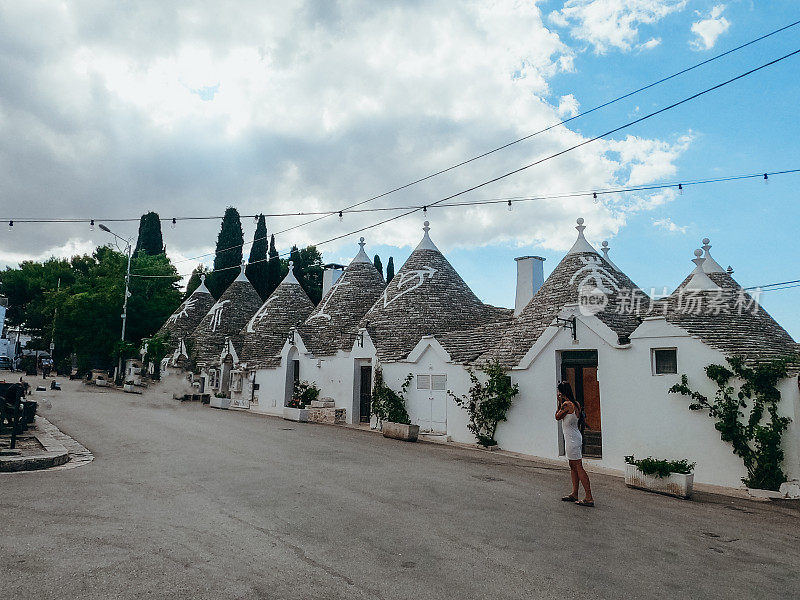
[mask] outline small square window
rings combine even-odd
[[[447,379],[446,375],[431,375],[431,390],[441,391],[446,390]]]
[[[677,350],[673,348],[671,349],[653,349],[653,372],[655,375],[670,374],[677,374]]]
[[[426,390],[430,389],[430,379],[431,379],[430,375],[417,375],[417,389]]]

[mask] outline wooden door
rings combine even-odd
[[[372,378],[372,370],[371,366],[360,366],[360,422],[365,423],[370,423],[370,413]]]

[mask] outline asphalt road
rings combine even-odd
[[[73,383],[52,401],[54,407],[43,415],[95,453],[95,460],[86,466],[64,471],[0,475],[0,595],[9,598],[217,598],[348,598],[492,598],[711,598],[740,599],[800,597],[800,511],[793,507],[701,494],[698,501],[684,501],[627,489],[618,478],[592,476],[598,507],[587,510],[558,500],[570,488],[567,471],[490,453],[427,443],[409,444],[353,429],[291,422],[249,414],[179,403],[156,391],[144,396],[91,392]]]

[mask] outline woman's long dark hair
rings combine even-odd
[[[580,402],[576,400],[569,382],[565,381],[560,381],[557,386],[557,390],[575,405],[576,415],[578,418],[578,424],[582,432],[585,425],[584,414],[584,407]]]
[[[567,381],[562,381],[558,383],[557,388],[558,391],[575,405],[578,406],[578,404],[575,399],[571,386]]]

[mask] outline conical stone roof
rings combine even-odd
[[[513,311],[493,307],[482,303],[475,295],[433,243],[428,234],[430,224],[426,221],[422,240],[362,320],[360,326],[366,327],[381,359],[389,361],[403,359],[425,335],[435,335],[453,331],[471,329],[490,322],[508,320]]]
[[[628,277],[596,252],[583,236],[583,219],[579,219],[577,228],[579,233],[578,238],[572,248],[556,267],[520,314],[500,336],[499,342],[479,358],[478,363],[496,359],[506,366],[515,366],[553,322],[562,309],[569,304],[579,304],[588,316],[594,315],[613,330],[622,341],[633,332],[640,322],[640,313],[649,309],[650,299]]]
[[[209,365],[216,364],[225,345],[227,337],[235,343],[240,342],[239,333],[248,321],[259,308],[261,300],[257,292],[244,274],[244,264],[241,273],[231,284],[203,318],[191,337],[193,347],[191,351],[196,363]]]
[[[293,265],[290,261],[289,272],[280,284],[252,316],[241,331],[242,344],[239,359],[246,364],[248,368],[271,368],[280,365],[280,352],[291,329],[306,319],[314,309],[314,305],[293,274]]]
[[[360,320],[374,304],[385,288],[385,283],[382,275],[374,266],[364,251],[364,238],[361,238],[359,251],[340,277],[322,299],[320,303],[298,330],[307,348],[316,356],[329,356],[335,354],[338,349],[349,349],[353,344]]]
[[[172,354],[180,346],[180,340],[191,335],[214,303],[214,299],[205,285],[205,275],[201,275],[201,284],[176,310],[161,327],[156,335],[168,337],[167,344],[168,354]]]
[[[691,284],[696,278],[696,269],[683,281],[669,297],[657,303],[652,312],[652,316],[664,316],[667,320],[729,357],[740,356],[749,364],[759,364],[782,358],[795,358],[789,365],[794,372],[800,369],[800,347],[784,329],[763,309],[750,292],[741,287],[731,275],[723,270],[709,255],[707,239],[704,240],[705,258],[699,267],[715,286],[704,289],[691,288]],[[711,265],[705,263],[710,259]]]

